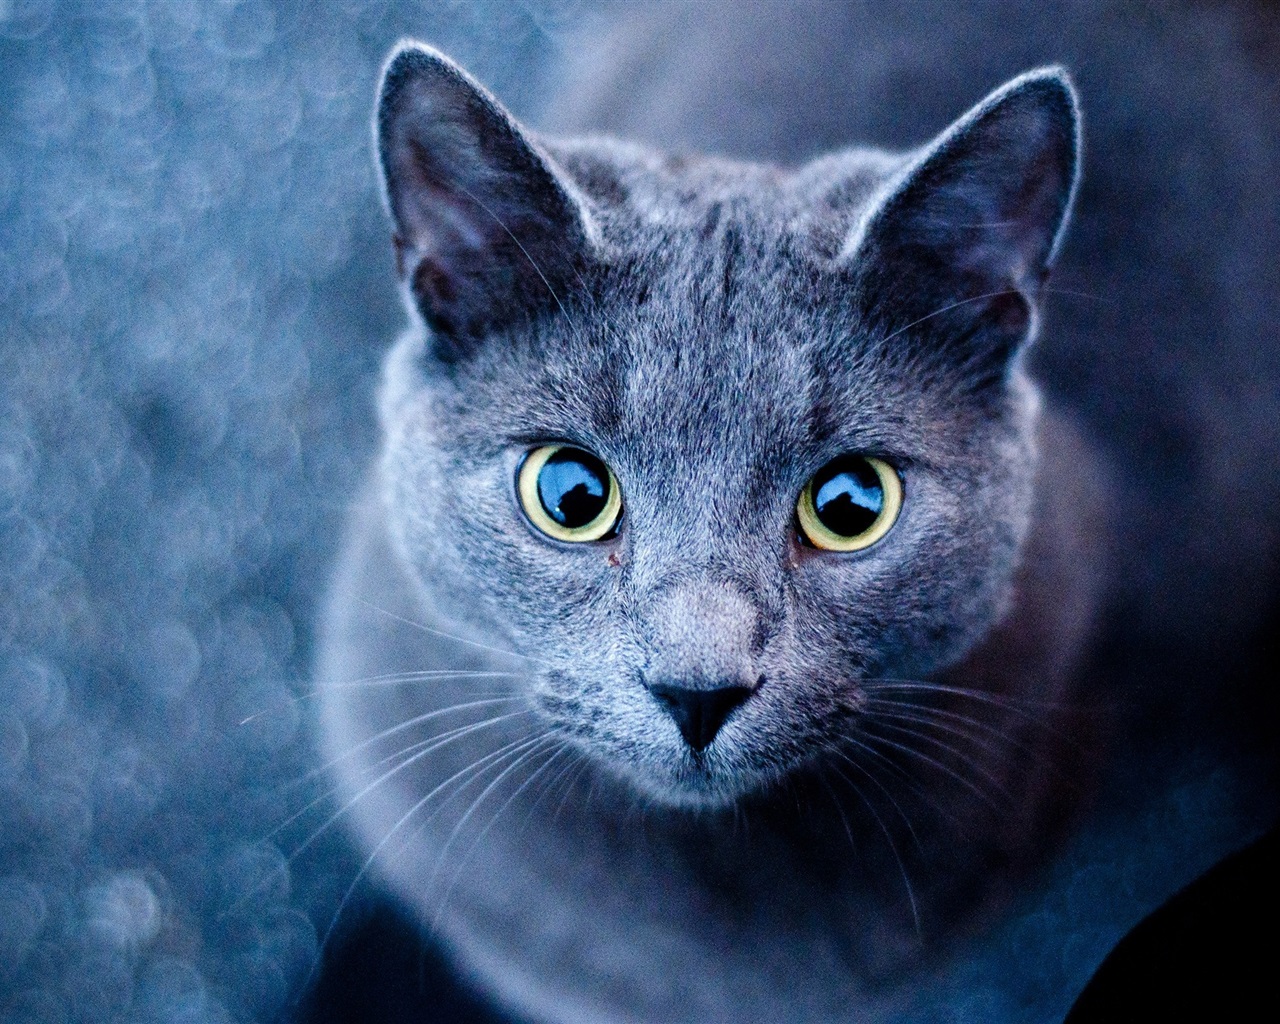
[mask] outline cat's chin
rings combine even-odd
[[[729,778],[726,773],[703,769],[685,769],[664,774],[608,763],[608,769],[646,802],[674,810],[699,811],[726,809],[764,790],[775,780],[738,777]]]
[[[600,771],[616,780],[623,789],[647,804],[676,810],[697,811],[723,810],[775,788],[784,774],[774,767],[764,772],[744,764],[742,758],[713,748],[697,753],[687,748],[669,749],[659,744],[642,751],[634,749],[622,751],[580,738],[578,743]]]

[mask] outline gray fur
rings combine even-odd
[[[1030,330],[1032,297],[1018,287],[1039,284],[1074,182],[1074,121],[1066,79],[1053,70],[1022,78],[984,103],[933,148],[848,210],[827,208],[860,172],[857,155],[822,166],[829,180],[733,166],[645,167],[603,143],[569,146],[559,160],[592,202],[601,240],[587,248],[586,232],[559,235],[581,280],[555,276],[563,296],[531,301],[528,284],[496,269],[491,277],[508,291],[415,299],[426,316],[472,338],[473,304],[516,327],[475,340],[467,361],[447,373],[428,361],[388,387],[404,396],[388,406],[383,474],[390,528],[433,609],[465,579],[483,600],[475,624],[551,665],[534,690],[550,720],[658,798],[728,800],[775,780],[845,734],[861,702],[858,679],[927,676],[959,660],[997,621],[1029,516],[1034,391],[1010,358]],[[580,548],[551,543],[527,527],[510,491],[516,460],[536,440],[572,439],[609,462],[626,493],[627,523],[617,541]],[[905,513],[886,541],[855,557],[824,556],[795,543],[795,497],[818,468],[848,450],[881,455],[901,468],[909,495]],[[746,686],[767,679],[702,758],[687,749],[647,686],[705,677]],[[389,64],[380,115],[386,139],[409,72],[453,90],[452,65],[431,51],[405,48]],[[522,225],[545,208],[543,170],[505,189],[505,209]],[[821,216],[844,221],[849,239],[831,260],[794,226],[816,219],[814,191]],[[461,127],[438,113],[429,138],[506,130],[503,118],[465,111]],[[413,219],[437,216],[445,225],[399,222],[401,237],[446,235],[459,215],[441,202]],[[386,160],[392,211],[404,211],[421,180]],[[591,192],[592,179],[611,172],[623,191],[648,193],[645,205]],[[1044,188],[1057,194],[1024,225],[1011,203]],[[492,157],[477,143],[468,178],[484,178]],[[472,230],[481,245],[506,233]],[[423,271],[409,262],[405,278],[416,283]]]
[[[512,672],[512,677],[448,680],[374,701],[338,688],[325,701],[326,746],[348,754],[337,774],[380,871],[476,978],[522,1012],[543,1020],[878,1020],[898,1012],[917,965],[998,902],[1068,817],[1096,751],[1081,666],[1115,592],[1107,462],[1057,408],[1044,409],[1025,359],[1076,184],[1078,125],[1072,88],[1060,69],[1028,73],[996,91],[929,145],[903,154],[848,148],[795,168],[658,152],[594,137],[561,140],[531,134],[442,54],[408,43],[390,59],[379,109],[379,147],[414,326],[389,354],[380,405],[385,443],[332,593],[319,674],[336,683],[420,668]],[[523,451],[556,439],[582,445],[609,463],[624,490],[625,518],[617,539],[576,546],[547,541],[521,516],[512,484]],[[884,457],[901,469],[907,494],[901,520],[879,545],[836,557],[796,543],[795,497],[818,467],[850,450]],[[370,736],[491,691],[511,698],[509,716],[414,758],[370,788],[398,744]],[[702,755],[693,754],[648,686],[697,678],[756,687]],[[982,717],[981,741],[929,743],[907,713],[954,725]],[[450,809],[451,780],[507,742],[520,744],[486,768]],[[894,687],[920,680],[984,691],[989,701],[936,687],[926,696]]]

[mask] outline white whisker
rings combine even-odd
[[[522,710],[472,724],[457,730],[455,734],[445,739],[431,741],[429,745],[406,759],[367,785],[326,820],[311,836],[289,855],[288,860],[292,861],[313,843],[317,838],[371,791],[431,753],[469,734],[513,718],[532,713],[528,710]]]
[[[564,793],[552,817],[552,821],[558,821],[559,816],[578,782],[590,765],[590,758],[584,754],[580,757],[577,770],[568,779]]]
[[[917,849],[923,853],[923,846],[910,819],[897,800],[877,777],[861,764],[842,750],[837,747],[833,751],[853,768],[864,776],[881,791],[900,817],[907,829]],[[843,771],[837,769],[838,773],[847,779]]]
[[[1021,716],[1040,725],[1039,719],[1032,716],[1031,711],[1058,711],[1066,709],[1064,705],[1054,702],[1017,699],[987,691],[922,680],[876,678],[863,681],[870,695],[885,691],[911,691],[950,695],[988,704]]]
[[[1010,289],[1005,289],[997,291],[981,294],[950,303],[892,332],[880,340],[879,344],[884,344],[905,332],[932,318],[971,303],[1004,296],[1021,294],[1016,290]]]
[[[988,754],[999,754],[1003,752],[1003,747],[1009,746],[1013,743],[1005,743],[1000,746],[995,745],[990,739],[982,738],[959,726],[933,716],[898,709],[890,710],[881,705],[871,716],[878,720],[886,720],[908,722],[928,728],[932,728],[970,743]],[[997,731],[995,738],[1005,740]]]
[[[1000,808],[989,795],[976,786],[971,780],[966,778],[944,763],[919,750],[889,738],[869,733],[863,733],[870,739],[886,745],[935,768],[952,778],[971,792],[998,813]]]
[[[483,726],[502,719],[491,718],[454,727],[410,744],[395,751],[372,764],[366,766],[361,770],[366,774],[390,764],[398,759],[417,752],[429,746],[432,751],[444,745],[443,741],[450,740],[474,731],[476,726]],[[341,791],[339,786],[325,791],[285,819],[270,833],[272,837],[276,836],[293,822],[317,806],[327,801]],[[379,781],[387,776],[379,776]]]
[[[375,605],[361,597],[359,602],[372,610],[419,631],[492,653],[528,661],[547,666],[552,665],[545,660],[489,645],[437,629],[404,617]]]
[[[929,733],[885,720],[879,717],[871,717],[865,724],[873,724],[879,727],[929,743],[944,753],[949,755],[981,777],[1012,806],[1016,802],[1001,782],[984,767],[980,761],[961,749]]]
[[[354,891],[386,845],[400,830],[414,816],[438,794],[460,777],[476,771],[480,767],[525,740],[518,739],[510,742],[463,768],[438,785],[412,805],[377,844],[365,860],[341,899],[330,923],[318,947],[316,961],[317,966],[322,960],[324,951],[341,916]],[[313,965],[312,976],[316,969]]]
[[[456,186],[473,201],[478,207],[495,221],[521,252],[547,288],[567,322],[574,331],[581,336],[576,324],[568,312],[555,290],[537,262],[503,220],[488,206],[459,182]]]
[[[437,853],[435,866],[424,888],[430,890],[446,860],[450,849],[467,823],[490,793],[520,764],[530,756],[535,754],[539,745],[545,743],[550,735],[545,732],[530,739],[510,752],[508,756],[518,754],[515,760],[490,781],[471,803],[466,811],[455,824],[448,837]]]
[[[516,696],[506,696],[481,699],[434,710],[408,719],[373,735],[346,750],[329,761],[287,784],[284,789],[294,789],[321,775],[325,774],[342,762],[368,747],[410,728],[431,721],[444,715],[474,708],[506,703],[518,702],[523,698]]]
[[[507,798],[476,837],[472,841],[466,855],[460,860],[442,891],[439,906],[433,918],[431,930],[435,929],[451,894],[467,864],[494,825],[511,804],[556,758],[565,748],[561,746],[553,751]],[[546,750],[536,746],[523,754],[490,783],[486,789],[476,800],[468,811],[467,816],[479,808],[486,796],[508,775],[529,759]],[[437,863],[440,868],[445,864],[448,842],[441,850]],[[459,834],[466,818],[459,822],[450,838],[449,843]],[[544,734],[541,740],[551,739],[553,744],[557,742],[556,737]]]
[[[528,809],[519,827],[519,831],[524,831],[528,826],[534,811],[540,804],[551,786],[555,784],[562,774],[576,763],[576,759],[571,756],[551,778],[544,783]],[[559,746],[544,765],[540,767],[535,776],[541,774],[543,770],[560,759],[562,755],[576,753],[566,741]]]
[[[833,805],[836,809],[842,824],[852,852],[856,858],[858,851],[858,846],[841,802],[824,774],[820,774],[818,778],[829,795]],[[842,772],[835,768],[836,773],[844,777]]]
[[[904,862],[893,838],[885,822],[872,803],[858,785],[842,772],[836,769],[840,775],[859,797],[882,831],[899,870],[906,892],[917,937],[921,937],[921,923],[917,899]]]
[[[574,754],[555,774],[546,784],[543,789],[528,810],[522,827],[527,827],[529,821],[548,794],[553,792],[567,774],[580,766],[587,756],[583,751],[575,751],[567,744],[563,749]]]
[[[397,673],[340,683],[320,684],[276,704],[253,713],[241,720],[238,725],[243,726],[275,711],[282,711],[295,706],[303,701],[325,696],[335,691],[360,689],[369,690],[418,684],[428,682],[461,681],[486,678],[520,678],[520,673],[504,672],[456,671],[441,670]]]

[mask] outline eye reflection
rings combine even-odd
[[[622,511],[620,492],[615,478],[603,461],[585,450],[567,445],[546,445],[530,451],[522,461],[517,473],[517,491],[523,511],[536,528],[554,539],[572,542],[586,542],[604,539],[614,534]]]
[[[837,458],[820,469],[803,489],[797,503],[797,519],[802,539],[819,549],[844,552],[861,550],[877,542],[888,532],[898,517],[902,503],[902,484],[896,470],[883,460],[861,455],[847,455]]]

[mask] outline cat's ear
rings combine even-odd
[[[387,204],[395,226],[398,267],[432,333],[436,352],[445,359],[463,358],[486,335],[558,307],[589,247],[590,219],[574,189],[548,156],[491,94],[446,56],[420,43],[402,43],[389,59],[383,76],[376,116],[376,135]]]
[[[861,311],[885,337],[913,331],[947,347],[975,374],[1001,377],[1008,358],[1034,331],[1036,297],[1059,248],[1078,176],[1079,120],[1074,91],[1062,68],[1046,68],[1025,74],[1001,87],[964,115],[912,161],[863,217],[847,239],[841,258],[855,274]]]

